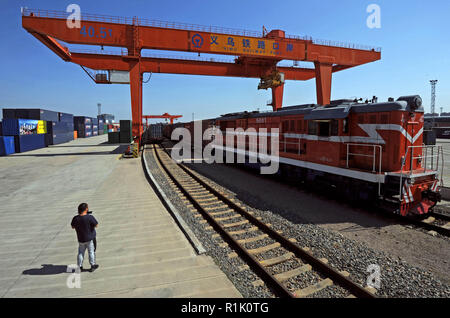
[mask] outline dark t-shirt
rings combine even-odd
[[[95,227],[98,223],[96,219],[91,215],[88,214],[83,216],[78,215],[76,216],[72,219],[71,226],[75,228],[77,235],[78,241],[84,243],[82,242],[87,242],[94,239],[96,235]]]

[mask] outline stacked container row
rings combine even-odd
[[[120,143],[130,143],[132,140],[132,122],[129,120],[120,120]]]
[[[59,115],[55,112],[41,109],[3,109],[3,118],[1,127],[2,133],[2,139],[0,143],[0,151],[1,155],[7,155],[16,152],[23,152],[42,148],[46,146],[47,123],[47,119],[57,119]],[[12,140],[14,140],[14,150],[12,147]]]
[[[92,118],[88,117],[80,116],[75,116],[74,119],[74,127],[77,132],[77,137],[80,138],[85,138],[93,136],[92,125]]]

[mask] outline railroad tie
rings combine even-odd
[[[208,212],[211,216],[222,215],[222,214],[226,214],[234,212],[234,210],[230,209],[228,209],[224,211],[212,212]]]
[[[257,254],[265,252],[276,248],[280,247],[280,243],[279,242],[275,242],[275,243],[264,246],[258,248],[250,249],[246,250],[251,254]]]
[[[256,227],[251,227],[251,228],[240,230],[227,232],[231,235],[238,235],[246,233],[251,232],[257,231],[259,229]]]
[[[285,281],[291,278],[299,275],[306,272],[311,270],[311,265],[307,264],[304,265],[299,267],[298,267],[292,270],[291,270],[281,273],[275,275],[275,278],[279,280],[280,281]]]
[[[292,258],[295,255],[291,252],[290,252],[280,256],[264,260],[260,261],[260,263],[264,266],[270,266],[278,264],[288,260]]]
[[[241,244],[249,243],[261,240],[269,236],[267,234],[263,234],[258,236],[248,238],[246,239],[242,239],[236,241]]]
[[[429,224],[430,224],[435,221],[435,218],[431,216],[429,217],[428,218],[423,220],[422,222]]]
[[[217,221],[221,221],[233,219],[240,217],[242,216],[239,214],[235,214],[235,215],[224,217],[219,217],[214,219]]]
[[[233,227],[246,224],[250,222],[248,220],[244,220],[239,222],[234,223],[230,223],[222,225],[225,228]]]
[[[218,201],[216,197],[213,196],[213,197],[202,199],[195,199],[197,202],[203,204],[203,203],[216,202]]]
[[[329,286],[333,285],[333,281],[331,279],[327,278],[313,285],[311,285],[305,288],[299,289],[294,292],[295,297],[300,298],[308,296],[313,294]]]

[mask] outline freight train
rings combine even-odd
[[[392,98],[387,102],[360,103],[356,100],[338,100],[324,106],[309,104],[286,107],[272,112],[245,112],[226,114],[202,124],[202,130],[212,126],[221,131],[223,138],[214,140],[214,148],[227,152],[238,153],[237,147],[227,147],[225,140],[234,139],[234,145],[238,145],[237,134],[231,131],[237,128],[256,130],[256,134],[279,139],[279,166],[278,173],[282,178],[324,189],[332,189],[342,196],[352,200],[377,203],[381,207],[402,215],[427,215],[440,199],[439,189],[442,185],[443,154],[441,146],[423,145],[424,112],[420,95],[399,97],[395,102]],[[255,145],[250,145],[250,137],[246,136],[244,148],[246,157],[254,156]],[[164,135],[169,137],[175,126],[165,126]],[[278,133],[271,134],[271,128],[278,128]],[[176,125],[191,127],[192,123]],[[260,149],[262,145],[258,144],[256,149]]]
[[[450,137],[450,116],[446,115],[442,116],[441,114],[441,116],[431,117],[425,117],[425,119],[424,128],[428,130],[433,131],[436,137],[438,138],[449,139]]]

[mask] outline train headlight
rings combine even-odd
[[[402,96],[397,99],[397,101],[406,101],[409,107],[412,111],[416,110],[422,106],[422,100],[420,96],[418,95],[413,95],[409,96]]]

